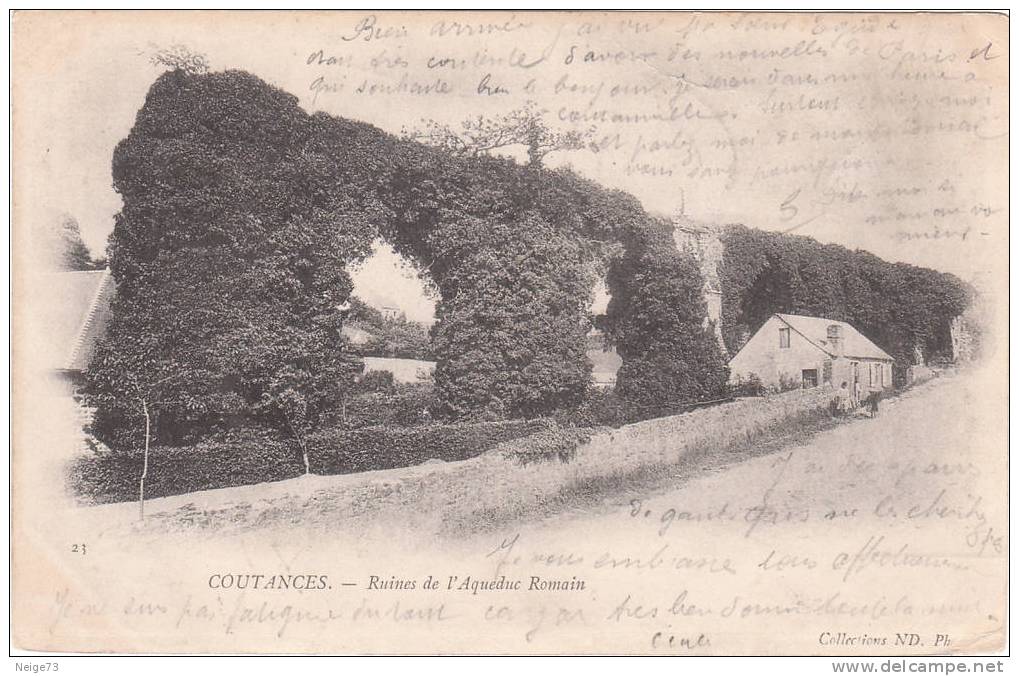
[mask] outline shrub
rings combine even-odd
[[[779,373],[779,383],[776,389],[776,392],[781,393],[798,389],[802,389],[802,381],[791,374],[783,373]]]
[[[522,465],[559,460],[562,464],[571,461],[575,456],[579,445],[588,443],[591,439],[592,433],[590,429],[580,428],[573,426],[563,426],[551,421],[545,428],[529,436],[512,440],[499,445],[497,449],[504,457],[515,460]]]
[[[758,375],[755,373],[750,373],[745,379],[741,378],[730,388],[732,396],[741,397],[759,397],[764,395],[766,389]]]
[[[597,427],[604,426],[616,428],[631,422],[639,417],[639,409],[617,394],[614,388],[591,389],[588,396],[579,406],[561,412],[556,418],[561,424],[582,427]]]

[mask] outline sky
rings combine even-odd
[[[495,116],[533,99],[555,127],[591,131],[595,146],[549,158],[607,186],[631,191],[650,211],[710,222],[736,222],[771,230],[789,230],[881,256],[950,271],[970,280],[1002,267],[1007,246],[1007,154],[999,139],[1008,122],[996,110],[1005,59],[986,61],[965,93],[955,81],[929,83],[903,68],[930,69],[929,61],[953,50],[937,68],[974,68],[963,57],[996,26],[952,24],[960,45],[934,43],[928,18],[903,32],[903,26],[878,26],[899,42],[885,42],[864,19],[847,31],[862,45],[871,39],[881,55],[858,63],[830,58],[847,44],[834,28],[803,21],[782,29],[791,37],[741,21],[649,15],[644,27],[600,15],[485,15],[489,30],[460,16],[425,14],[411,18],[382,14],[277,14],[93,13],[16,15],[13,70],[16,225],[21,229],[68,212],[76,217],[92,254],[101,256],[122,201],[112,188],[111,159],[115,145],[129,133],[149,87],[163,69],[150,60],[159,49],[179,43],[206,55],[214,70],[242,68],[297,96],[303,108],[370,122],[391,133],[420,126],[425,118],[453,125],[469,115]],[[432,305],[420,283],[386,246],[354,273],[358,293],[371,303],[401,306],[411,318],[428,321]],[[742,59],[774,45],[807,43],[805,35],[829,52],[824,60],[808,51],[782,61]],[[974,94],[980,116],[949,100],[927,108],[909,107],[908,96]],[[878,72],[880,81],[825,89],[816,79],[855,77]],[[452,91],[444,96],[406,94],[407,82],[420,86],[443,79]],[[719,44],[749,51],[708,58]],[[820,141],[797,145],[789,139],[812,131]],[[959,130],[976,119],[982,126],[978,135]],[[699,56],[679,66],[685,50]],[[921,131],[902,133],[903,123]]]
[[[350,271],[354,284],[354,294],[376,308],[388,307],[398,307],[406,313],[408,319],[429,324],[434,322],[435,299],[418,276],[416,271],[411,267],[387,244],[381,240],[376,240],[372,255],[365,261]]]

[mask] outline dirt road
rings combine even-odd
[[[59,524],[39,537],[88,543],[88,557],[67,553],[54,575],[76,574],[67,586],[105,590],[101,598],[59,598],[56,610],[42,598],[36,611],[61,621],[100,606],[117,611],[105,619],[142,636],[150,649],[175,649],[178,631],[191,636],[191,650],[227,645],[238,629],[263,638],[265,649],[400,652],[462,650],[468,637],[470,652],[554,652],[564,643],[598,652],[849,654],[865,646],[867,652],[899,654],[988,649],[1001,645],[1006,597],[1005,401],[989,400],[974,374],[924,384],[883,405],[880,417],[858,419],[807,435],[797,430],[743,458],[712,455],[633,482],[580,482],[558,495],[530,493],[553,469],[540,465],[509,475],[499,458],[349,476],[318,477],[152,500],[143,526],[132,503],[62,511]],[[224,575],[324,574],[324,591],[295,593],[222,587]],[[142,602],[164,613],[140,618],[133,610]],[[347,635],[360,636],[357,645],[343,643]]]

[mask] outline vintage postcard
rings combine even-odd
[[[16,11],[12,16],[12,647],[52,653],[538,654],[915,656],[1000,654],[1007,646],[1008,16],[990,13]]]

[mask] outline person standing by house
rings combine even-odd
[[[871,392],[868,398],[869,412],[870,417],[874,418],[878,417],[879,409],[879,403],[882,396],[882,392],[879,388]]]
[[[833,414],[837,417],[845,417],[848,413],[851,407],[850,396],[848,388],[848,382],[842,381],[840,389],[836,391],[832,404]]]

